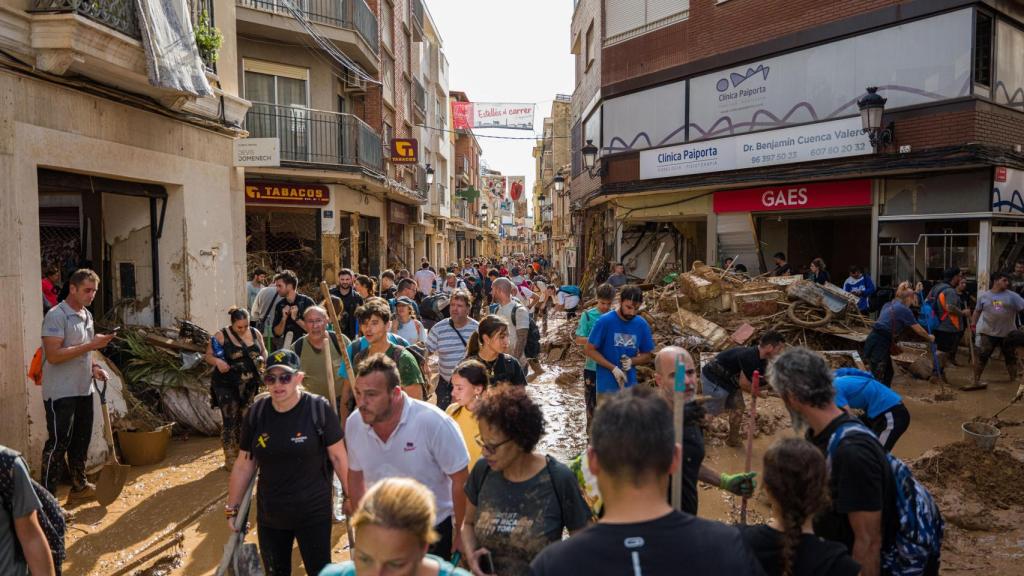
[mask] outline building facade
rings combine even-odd
[[[773,254],[783,252],[797,271],[819,256],[826,262],[834,282],[842,282],[850,265],[865,266],[883,287],[905,280],[935,280],[946,266],[958,265],[983,286],[992,271],[1010,266],[1024,252],[1024,215],[1013,192],[1021,188],[1024,135],[1024,8],[1013,2],[925,1],[873,1],[831,4],[798,0],[757,2],[661,1],[638,22],[630,1],[579,2],[572,27],[578,74],[574,108],[573,196],[587,211],[582,236],[584,259],[623,260],[631,272],[644,276],[660,243],[673,251],[670,266],[686,269],[695,259],[718,263],[731,256],[753,273],[771,270]],[[857,103],[871,86],[887,100],[877,140],[863,131]],[[591,63],[586,55],[589,22],[600,21],[600,56]],[[589,140],[599,149],[599,161],[588,171],[581,153]],[[593,68],[599,68],[599,88],[594,85]]]
[[[119,0],[59,4],[38,0],[6,0],[0,4],[0,95],[0,170],[7,185],[0,190],[0,239],[5,247],[0,265],[0,287],[14,299],[13,312],[4,316],[5,345],[0,350],[0,436],[5,444],[24,452],[35,466],[46,434],[40,390],[25,377],[32,356],[39,344],[43,311],[39,282],[45,269],[56,266],[65,281],[77,267],[93,267],[102,279],[92,311],[100,327],[132,324],[173,326],[175,318],[189,319],[205,326],[223,326],[229,305],[245,302],[244,177],[233,161],[233,141],[240,137],[249,103],[239,96],[240,79],[235,67],[235,0],[193,1],[187,14],[156,12],[140,20],[136,3]],[[190,37],[200,20],[219,27],[225,39],[219,51],[200,54],[193,42],[176,48],[184,63],[176,72],[189,74],[195,88],[157,86],[147,76],[146,22],[169,23]],[[209,95],[201,96],[201,77],[210,87]]]
[[[496,246],[495,238],[481,226],[482,220],[482,207],[488,204],[488,199],[483,196],[481,181],[482,168],[481,163],[482,148],[472,130],[458,130],[451,133],[454,150],[455,166],[451,173],[451,189],[455,191],[453,196],[450,220],[447,227],[449,243],[449,260],[462,260],[486,253],[485,244]],[[450,102],[471,102],[465,92],[459,91],[450,91]]]

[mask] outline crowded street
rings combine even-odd
[[[1017,576],[1024,556],[1024,244],[1024,0],[164,0],[0,0],[0,289],[11,301],[0,338],[0,576]]]

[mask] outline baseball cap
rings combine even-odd
[[[407,306],[414,310],[416,307],[414,301],[408,297],[404,296],[396,299],[396,305],[402,304]]]
[[[300,361],[298,356],[294,351],[286,349],[281,349],[270,354],[267,363],[268,363],[267,370],[277,367],[285,369],[288,373],[294,373],[300,370]]]

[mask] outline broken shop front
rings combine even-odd
[[[881,181],[878,213],[878,282],[880,286],[893,287],[903,280],[933,282],[941,279],[943,269],[953,266],[961,267],[972,291],[987,287],[992,271],[1011,271],[1014,263],[1024,257],[1024,203],[1020,200],[1024,185],[1024,171],[999,167],[988,167],[969,171],[887,178]]]
[[[785,253],[794,273],[804,273],[813,259],[822,258],[834,284],[840,284],[847,276],[849,267],[856,264],[870,270],[873,193],[871,180],[861,179],[786,185],[715,192],[713,201],[717,224],[719,266],[728,258],[733,257],[753,275],[769,272],[775,267],[773,256],[779,252]]]
[[[287,269],[297,273],[300,290],[306,293],[317,293],[323,270],[322,245],[322,211],[330,202],[330,187],[322,184],[260,180],[247,180],[245,188],[247,275],[257,268],[262,268],[272,276],[274,272]]]
[[[713,226],[710,236],[708,230],[708,216],[711,211],[711,203],[709,194],[692,191],[659,192],[655,195],[632,195],[616,198],[613,203],[614,216],[604,224],[614,226],[614,232],[606,235],[608,239],[615,239],[616,261],[625,263],[627,273],[640,277],[647,277],[662,244],[661,254],[668,254],[659,274],[663,275],[668,271],[689,270],[694,261],[707,261],[709,244],[714,245]]]

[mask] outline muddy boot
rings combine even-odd
[[[88,482],[84,482],[79,486],[73,486],[68,495],[68,501],[74,501],[95,498],[95,484]]]
[[[742,426],[742,412],[734,411],[729,414],[729,429],[725,444],[730,447],[738,447],[742,446],[741,430]]]
[[[978,363],[973,370],[972,381],[970,385],[959,386],[961,391],[971,391],[986,389],[988,385],[981,382],[981,377],[985,367]]]
[[[528,364],[531,369],[534,378],[545,372],[545,370],[537,358],[528,359]]]

